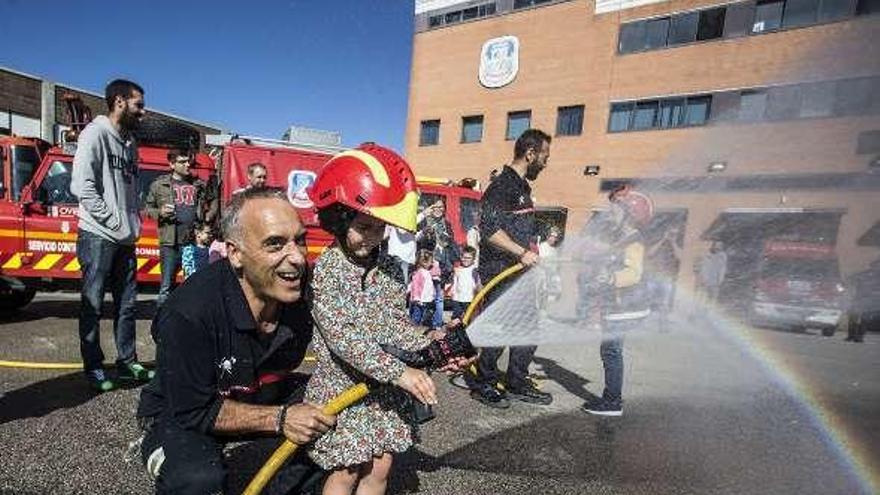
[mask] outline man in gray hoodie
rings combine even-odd
[[[79,198],[77,254],[82,272],[81,304],[79,322],[80,343],[86,377],[93,388],[103,393],[117,386],[105,373],[103,367],[104,355],[100,345],[99,327],[106,282],[110,284],[114,305],[114,334],[117,350],[117,370],[120,379],[149,380],[153,374],[137,361],[135,346],[136,267],[135,244],[140,235],[141,221],[139,216],[138,183],[138,151],[132,133],[144,115],[144,91],[138,84],[124,80],[114,80],[106,87],[105,94],[109,115],[96,117],[82,132],[74,159],[71,190]]]

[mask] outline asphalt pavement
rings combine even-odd
[[[504,411],[485,408],[437,375],[441,398],[437,419],[422,428],[420,445],[398,458],[388,493],[465,494],[705,494],[843,494],[874,493],[880,470],[880,335],[868,334],[865,344],[844,343],[842,334],[832,337],[726,325],[705,314],[674,315],[671,331],[663,333],[652,327],[627,338],[625,354],[626,368],[624,416],[620,418],[595,418],[578,410],[582,401],[602,390],[602,367],[594,344],[539,347],[533,370],[545,390],[554,394],[554,403],[545,407],[519,403]],[[0,368],[0,493],[48,493],[130,494],[152,493],[152,484],[128,445],[139,436],[134,418],[139,389],[132,388],[95,396],[77,372]],[[76,294],[41,294],[23,312],[0,315],[0,360],[78,361]],[[239,491],[276,445],[269,441],[232,446],[227,452],[233,492]],[[138,351],[142,360],[153,360],[153,348],[149,333],[153,297],[144,297],[138,308]],[[102,341],[109,360],[115,356],[110,321],[103,321]]]

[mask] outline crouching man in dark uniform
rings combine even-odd
[[[295,210],[280,190],[257,188],[237,194],[225,211],[222,223],[228,258],[213,264],[193,276],[171,296],[153,321],[152,333],[157,343],[157,378],[142,392],[138,416],[147,429],[141,453],[150,474],[156,478],[157,493],[204,494],[223,492],[227,472],[221,457],[224,441],[257,436],[284,436],[300,446],[314,440],[335,424],[335,417],[323,415],[318,407],[291,398],[297,396],[291,373],[302,361],[312,335],[312,323],[303,296],[307,286],[305,230]],[[323,473],[303,455],[292,458],[264,493],[319,493]]]

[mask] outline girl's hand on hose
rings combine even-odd
[[[465,357],[457,356],[449,358],[449,359],[446,365],[437,370],[448,374],[452,374],[466,369],[477,360],[477,356],[469,357]]]
[[[288,406],[283,429],[285,437],[297,445],[303,445],[315,440],[335,425],[336,421],[336,416],[328,415],[322,413],[320,408],[312,404],[306,403]]]
[[[435,385],[429,375],[422,370],[406,367],[404,371],[394,384],[402,388],[413,395],[417,399],[423,403],[430,405],[437,404]]]

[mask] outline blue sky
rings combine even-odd
[[[128,77],[145,86],[147,106],[220,126],[244,134],[278,138],[292,124],[342,131],[344,144],[353,145],[369,140],[401,148],[406,116],[412,38],[413,0],[273,0],[248,2],[167,0],[129,1],[85,0],[61,3],[41,0],[0,0],[0,32],[3,38],[0,65],[101,93],[107,81],[116,77]]]

